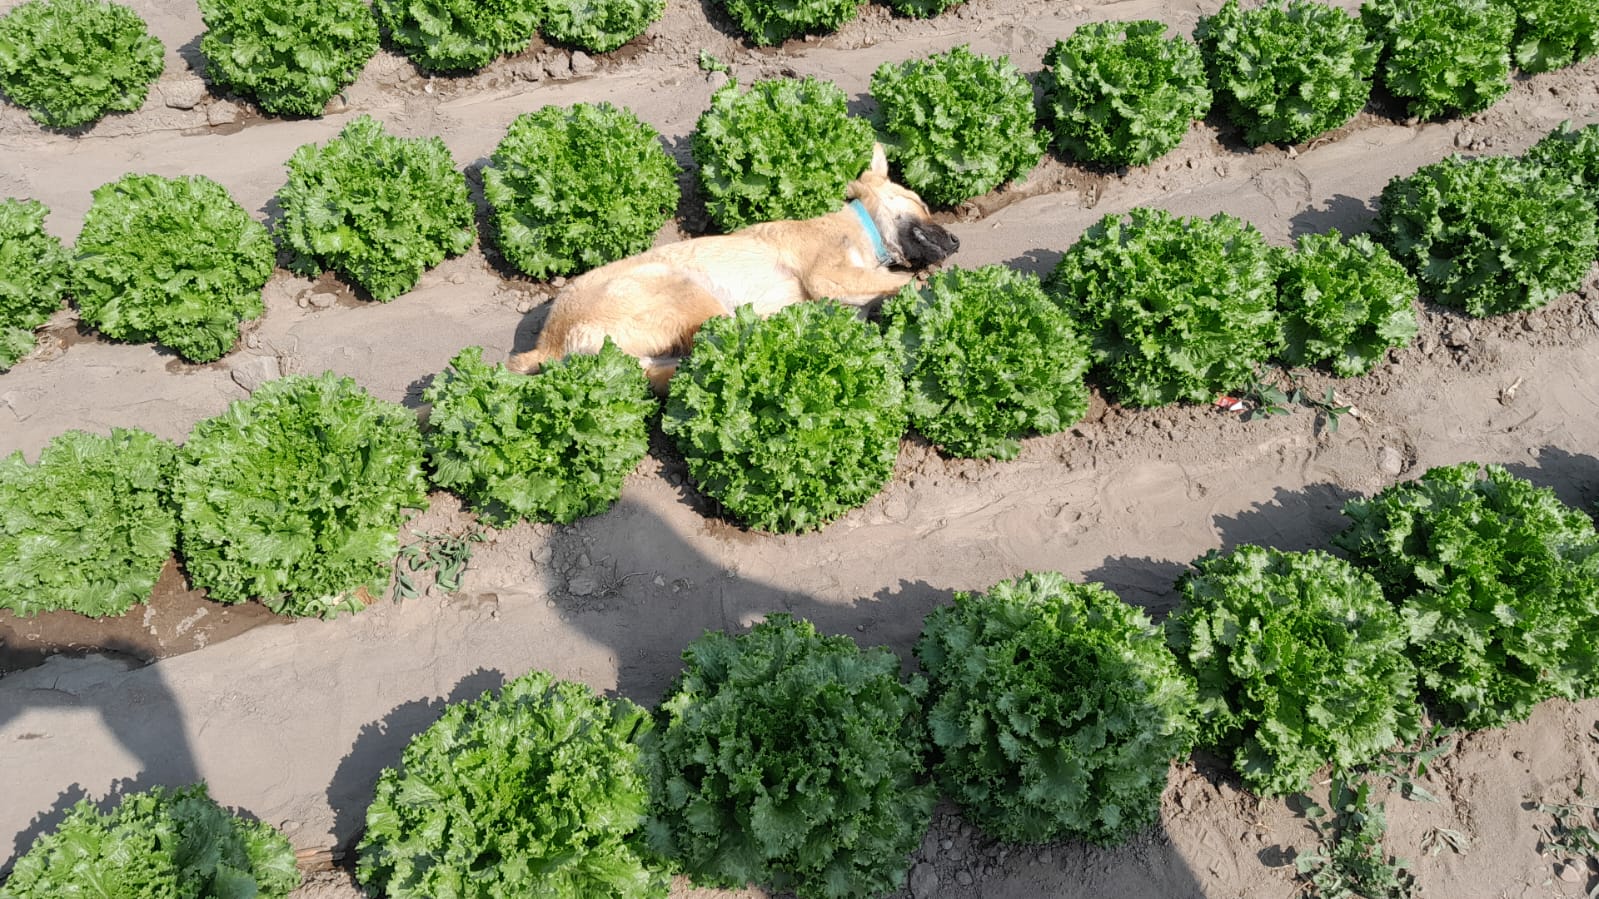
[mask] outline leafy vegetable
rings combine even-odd
[[[145,22],[131,7],[102,0],[27,0],[0,16],[0,90],[12,102],[28,110],[31,117],[42,125],[57,128],[75,128],[92,124],[110,111],[130,112],[141,108],[150,86],[164,70],[164,45],[149,33]]]
[[[209,797],[206,786],[201,783],[169,790],[161,786],[125,796],[111,812],[101,813],[87,800],[80,800],[54,830],[38,837],[0,888],[0,899],[61,899],[65,897],[198,897],[284,899],[301,884],[293,850],[287,839],[269,825],[230,814]]]
[[[1166,25],[1153,19],[1128,22],[1100,22],[1081,25],[1065,41],[1057,41],[1045,55],[1041,80],[1045,109],[1057,147],[1082,161],[1106,165],[1144,165],[1178,146],[1193,121],[1204,116],[1213,102],[1198,47],[1184,37],[1165,38]]]
[[[1417,278],[1424,292],[1441,302],[1479,317],[1538,307],[1579,286],[1596,256],[1595,207],[1564,175],[1512,157],[1463,158],[1457,155],[1423,167],[1408,177],[1393,177],[1382,191],[1374,235]]]
[[[374,0],[372,8],[378,23],[394,45],[426,71],[443,73],[478,71],[500,56],[526,49],[537,31],[545,5],[543,0]]]
[[[757,46],[775,45],[798,35],[833,31],[857,16],[859,11],[859,0],[723,0],[727,12],[737,25]]]
[[[422,445],[413,414],[399,405],[373,399],[349,379],[326,373],[319,377],[295,375],[268,382],[247,399],[232,403],[225,413],[197,424],[182,452],[174,492],[178,501],[182,557],[191,580],[216,602],[235,603],[258,597],[276,613],[329,616],[363,607],[358,589],[377,597],[399,547],[397,533],[405,509],[425,506],[427,489],[422,474]]]
[[[1311,365],[1326,362],[1340,378],[1367,374],[1390,348],[1406,346],[1419,330],[1413,304],[1419,292],[1414,278],[1380,246],[1361,233],[1344,240],[1336,228],[1327,233],[1302,235],[1292,250],[1274,250],[1278,296],[1278,311],[1283,334],[1282,359],[1293,365]]]
[[[38,201],[0,198],[0,372],[6,371],[34,348],[36,341],[34,330],[62,305],[70,275],[71,257],[59,239],[45,231],[44,222],[49,210]]]
[[[198,174],[169,179],[158,175],[131,174],[96,189],[77,241],[72,290],[83,319],[113,340],[157,341],[192,362],[213,361],[229,351],[238,339],[240,322],[258,317],[265,311],[261,293],[274,268],[275,250],[265,226],[251,218],[222,185]]]
[[[933,204],[949,206],[990,191],[1007,181],[1025,176],[1040,160],[1045,144],[1036,130],[1032,88],[1008,58],[976,55],[963,45],[944,53],[900,64],[884,63],[872,75],[871,94],[878,104],[875,123],[889,157],[901,171],[900,181]]]
[[[1222,213],[1206,219],[1175,216],[1163,210],[1135,208],[1125,218],[1110,214],[1088,229],[1059,262],[1045,285],[1089,337],[1096,366],[1120,401],[1135,406],[1157,406],[1180,400],[1208,402],[1218,393],[1247,383],[1258,364],[1271,354],[1278,338],[1272,258],[1262,235],[1250,224]]]
[[[379,47],[379,30],[371,8],[361,0],[197,0],[206,29],[199,46],[206,60],[205,75],[214,83],[254,99],[263,112],[276,115],[320,116],[329,100],[354,81]]]
[[[382,771],[358,851],[360,882],[391,898],[536,896],[557,899],[643,899],[668,895],[666,875],[650,867],[643,856],[641,827],[647,808],[646,780],[636,740],[651,727],[648,714],[629,701],[599,698],[585,686],[535,671],[506,683],[501,691],[449,706],[441,719],[407,744],[399,767]]]
[[[731,80],[713,95],[710,108],[699,117],[692,139],[692,155],[698,166],[697,176],[711,218],[724,232],[770,220],[812,217],[833,211],[842,204],[846,187],[870,162],[874,137],[870,123],[849,115],[843,91],[831,82],[808,78],[758,80],[744,93]]]
[[[1517,16],[1511,55],[1516,66],[1528,73],[1546,72],[1565,67],[1599,53],[1599,7],[1589,0],[1505,0]]]
[[[685,667],[658,712],[656,729],[644,741],[651,777],[651,844],[658,852],[680,861],[695,884],[737,887],[753,881],[808,897],[864,897],[899,887],[930,819],[936,795],[923,781],[925,739],[918,704],[927,686],[918,677],[901,684],[898,658],[882,647],[863,651],[849,638],[820,636],[809,622],[776,613],[741,637],[709,631],[683,651]]]
[[[692,352],[672,379],[662,428],[676,443],[698,488],[738,519],[764,530],[801,531],[817,528],[874,497],[890,478],[906,423],[904,388],[895,356],[874,329],[857,319],[853,311],[829,301],[789,306],[764,320],[749,305],[739,307],[733,316],[709,319],[696,336]]]
[[[545,0],[545,15],[544,34],[549,40],[601,54],[617,49],[640,35],[664,13],[666,0]]]
[[[1579,128],[1573,128],[1568,119],[1528,150],[1524,159],[1556,171],[1569,178],[1578,189],[1593,200],[1595,206],[1599,209],[1599,122]]]
[[[923,288],[911,284],[882,306],[889,342],[904,348],[909,422],[931,441],[956,456],[1013,458],[1021,448],[1017,438],[1030,433],[1054,433],[1080,420],[1087,411],[1089,395],[1082,378],[1089,365],[1087,342],[1077,336],[1070,319],[1046,296],[1036,277],[999,264],[972,270],[950,268],[934,273]]]
[[[1406,102],[1409,114],[1425,120],[1484,110],[1509,92],[1509,52],[1515,25],[1515,14],[1500,0],[1366,0],[1359,13],[1368,31],[1384,45],[1377,73],[1390,94]]]
[[[1199,695],[1196,713],[1202,744],[1233,750],[1234,766],[1251,789],[1267,795],[1302,792],[1318,769],[1329,763],[1342,770],[1368,762],[1396,744],[1420,734],[1415,670],[1406,655],[1406,629],[1374,579],[1343,560],[1318,551],[1294,553],[1244,544],[1229,553],[1213,551],[1200,558],[1178,584],[1183,603],[1166,624],[1168,640],[1182,667],[1198,681]]]
[[[1425,699],[1442,720],[1472,728],[1490,727],[1525,718],[1537,703],[1553,696],[1584,698],[1599,693],[1599,539],[1588,516],[1561,503],[1549,489],[1538,488],[1498,466],[1468,463],[1431,469],[1417,481],[1393,485],[1367,500],[1351,500],[1343,509],[1353,524],[1334,540],[1374,575],[1401,609]]]
[[[549,106],[517,116],[483,171],[484,192],[492,212],[501,252],[521,271],[536,278],[577,273],[648,249],[660,228],[668,221],[677,206],[679,167],[663,147],[659,134],[629,111],[606,104],[579,103],[567,108]]]
[[[147,599],[175,544],[177,527],[170,496],[176,450],[170,443],[141,430],[114,429],[108,437],[73,430],[57,436],[41,452],[37,465],[28,465],[19,451],[0,461],[0,606],[24,618],[45,611],[69,610],[93,617],[121,615],[132,605]]]
[[[1266,5],[1245,11],[1236,0],[1228,0],[1215,15],[1201,17],[1195,33],[1216,97],[1230,121],[1242,127],[1245,141],[1253,146],[1269,143],[1299,143],[1347,123],[1367,104],[1380,47],[1368,35],[1360,20],[1339,9],[1314,0],[1274,0]]]
[[[507,371],[502,365],[484,365],[480,347],[464,348],[422,396],[433,407],[425,440],[438,485],[462,493],[486,521],[503,527],[524,517],[564,523],[606,510],[619,497],[624,479],[648,451],[648,418],[657,408],[637,360],[619,350],[608,339],[599,355],[573,355],[531,377]]]
[[[932,18],[960,4],[963,0],[889,0],[889,5],[897,15],[915,18]]]
[[[1171,758],[1188,752],[1195,732],[1189,713],[1195,689],[1166,648],[1159,626],[1098,584],[1077,585],[1050,571],[996,584],[987,594],[956,593],[954,604],[929,613],[914,651],[930,677],[928,716],[941,784],[975,823],[1000,840],[1034,842],[1076,837],[1103,843],[1117,842],[1156,820]]]
[[[472,247],[474,212],[465,180],[439,137],[405,138],[388,135],[380,122],[364,114],[345,125],[338,136],[323,147],[308,143],[298,148],[288,162],[289,180],[277,195],[284,211],[279,236],[299,257],[295,267],[309,271],[325,265],[383,302],[414,288],[424,271]]]

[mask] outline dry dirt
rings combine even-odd
[[[1471,459],[1496,462],[1589,508],[1599,494],[1599,287],[1592,276],[1581,290],[1535,312],[1470,323],[1429,305],[1418,341],[1363,378],[1336,383],[1361,414],[1335,430],[1310,410],[1259,420],[1197,406],[1134,412],[1097,402],[1086,420],[1062,434],[1028,440],[1019,459],[999,464],[949,460],[908,439],[891,485],[869,504],[815,535],[756,535],[709,516],[670,451],[659,447],[629,480],[614,510],[567,527],[522,524],[479,543],[460,594],[389,603],[334,621],[277,622],[257,608],[221,608],[188,591],[173,568],[150,604],[117,621],[90,624],[69,614],[0,622],[0,859],[15,857],[76,798],[205,777],[219,801],[283,828],[312,867],[351,846],[379,770],[449,702],[472,697],[536,666],[648,704],[665,690],[684,646],[707,628],[738,628],[780,609],[907,657],[925,612],[964,591],[1041,568],[1099,581],[1158,616],[1172,608],[1174,578],[1201,552],[1250,541],[1292,549],[1327,545],[1345,500],[1438,465]],[[720,78],[695,65],[702,49],[731,64],[737,79],[813,73],[837,81],[863,110],[873,69],[967,42],[1035,74],[1049,45],[1088,20],[1155,17],[1186,33],[1219,2],[977,0],[928,23],[899,20],[875,5],[835,35],[761,51],[743,46],[711,3],[677,0],[641,40],[605,58],[539,45],[470,79],[427,79],[401,59],[381,53],[328,116],[310,121],[261,118],[245,102],[206,93],[195,72],[200,19],[188,0],[133,0],[168,47],[168,69],[143,109],[72,136],[42,133],[15,108],[0,108],[0,195],[37,197],[51,208],[50,229],[74,239],[94,187],[130,171],[208,174],[266,219],[294,147],[331,138],[351,115],[370,112],[404,135],[440,134],[472,177],[514,117],[545,104],[604,99],[636,110],[687,164],[687,136]],[[514,276],[481,246],[427,274],[419,288],[387,305],[362,302],[338,282],[277,274],[266,289],[267,314],[221,362],[193,367],[146,346],[105,342],[59,314],[41,351],[0,378],[0,453],[37,451],[63,430],[139,426],[176,440],[269,376],[334,369],[385,399],[415,404],[422,384],[464,345],[485,345],[489,359],[529,347],[549,287]],[[1047,158],[1026,181],[948,213],[964,267],[999,262],[1043,273],[1093,220],[1138,205],[1244,216],[1278,244],[1306,231],[1363,229],[1385,181],[1453,153],[1518,153],[1563,119],[1599,119],[1599,62],[1516,82],[1512,95],[1478,116],[1424,125],[1404,120],[1380,100],[1347,127],[1303,146],[1248,149],[1215,120],[1197,124],[1177,151],[1147,167],[1106,174]],[[906,895],[962,897],[1290,897],[1303,892],[1290,860],[1317,840],[1288,802],[1254,800],[1212,759],[1174,765],[1159,825],[1122,848],[994,846],[944,807],[917,856]],[[1562,866],[1540,852],[1541,802],[1564,802],[1599,779],[1599,703],[1547,703],[1525,724],[1465,737],[1424,782],[1441,803],[1389,799],[1389,850],[1412,860],[1421,895],[1443,897],[1582,896],[1599,883],[1599,861]],[[474,523],[453,498],[439,494],[406,533],[465,533]],[[344,899],[355,893],[344,873],[320,871],[298,895]],[[665,242],[705,227],[690,197]],[[1465,851],[1428,852],[1441,828],[1466,836]]]

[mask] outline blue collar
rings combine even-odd
[[[868,211],[859,200],[852,200],[847,204],[855,212],[872,244],[879,264],[888,265],[893,263],[894,259],[889,253],[879,230]]]

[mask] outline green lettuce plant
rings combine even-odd
[[[619,498],[624,478],[633,471],[648,449],[648,419],[658,409],[638,361],[607,341],[598,355],[572,355],[529,377],[483,363],[481,347],[463,349],[422,395],[432,408],[424,438],[437,485],[459,493],[492,525],[507,526],[523,518],[564,523],[606,510]]]
[[[1425,120],[1485,110],[1509,91],[1510,48],[1515,26],[1515,13],[1501,0],[1366,0],[1359,12],[1368,31],[1383,44],[1377,75],[1390,93],[1406,103],[1408,114]]]
[[[756,528],[774,531],[802,531],[816,528],[869,501],[889,480],[906,425],[905,392],[897,358],[875,328],[857,319],[853,310],[831,302],[794,304],[763,320],[749,305],[739,307],[733,316],[712,318],[697,333],[691,353],[672,379],[662,425],[683,455],[697,488],[736,518]]]
[[[896,14],[906,17],[924,19],[934,17],[960,4],[964,0],[889,0],[889,5]]]
[[[899,180],[933,205],[951,206],[994,189],[1002,183],[1025,176],[1042,158],[1045,142],[1037,130],[1032,88],[1008,58],[978,55],[963,45],[941,54],[900,64],[884,63],[872,75],[870,92],[877,105],[874,122],[888,157],[900,172]]]
[[[13,103],[27,110],[36,123],[62,129],[91,125],[110,111],[131,112],[141,108],[150,86],[164,70],[164,45],[149,33],[145,21],[130,7],[102,0],[27,0],[0,16],[0,91]]]
[[[1046,118],[1058,148],[1076,159],[1101,165],[1126,166],[1146,164],[1178,146],[1194,120],[1205,116],[1213,101],[1199,50],[1187,37],[1165,37],[1167,25],[1154,20],[1127,22],[1100,22],[1081,25],[1065,40],[1056,41],[1043,58],[1045,68],[1040,80]]]
[[[406,745],[399,766],[381,772],[358,850],[358,880],[383,896],[400,899],[448,896],[465,897],[535,896],[553,899],[664,899],[668,892],[666,875],[653,867],[643,850],[642,826],[648,806],[647,782],[637,741],[651,726],[649,714],[627,700],[600,698],[585,686],[535,671],[507,682],[501,690],[449,706],[440,719]]]
[[[256,897],[260,899],[284,899],[301,884],[294,851],[288,840],[271,826],[234,815],[211,799],[204,783],[173,789],[160,787],[124,796],[112,810],[102,813],[87,800],[79,801],[56,828],[38,837],[0,888],[0,899],[62,899],[66,897]]]
[[[205,76],[215,84],[253,99],[262,111],[275,115],[320,116],[330,99],[354,81],[379,47],[379,29],[371,8],[361,0],[198,0],[205,29],[199,48],[205,59]]]
[[[1590,2],[1566,0],[1505,0],[1517,17],[1511,52],[1512,60],[1517,67],[1528,73],[1546,72],[1565,67],[1590,57],[1599,51],[1599,7]]]
[[[1596,256],[1596,208],[1562,173],[1512,157],[1464,158],[1454,154],[1440,162],[1422,167],[1410,176],[1392,178],[1381,193],[1374,235],[1418,280],[1425,295],[1479,317],[1538,307],[1579,286]]]
[[[1182,668],[1197,680],[1199,694],[1195,714],[1202,744],[1230,751],[1235,768],[1251,789],[1266,796],[1304,791],[1315,772],[1329,763],[1342,770],[1374,760],[1380,753],[1420,734],[1415,670],[1407,656],[1406,628],[1374,579],[1345,560],[1317,551],[1298,553],[1246,545],[1229,552],[1212,551],[1194,562],[1194,569],[1177,582],[1182,604],[1166,623],[1167,639]]]
[[[1344,124],[1360,112],[1367,102],[1380,49],[1357,17],[1316,0],[1272,0],[1266,5],[1244,10],[1237,0],[1228,0],[1215,15],[1201,17],[1195,33],[1216,98],[1229,120],[1241,128],[1246,142],[1252,146],[1268,143],[1300,143]]]
[[[1301,235],[1292,249],[1274,249],[1279,317],[1283,334],[1281,356],[1288,364],[1305,366],[1327,363],[1339,377],[1355,377],[1368,373],[1389,349],[1407,345],[1419,331],[1414,305],[1419,291],[1415,279],[1381,246],[1362,233],[1345,239],[1335,228],[1326,233]]]
[[[113,429],[109,437],[71,430],[56,437],[41,451],[37,464],[28,465],[19,451],[0,461],[0,606],[23,618],[47,611],[68,610],[92,617],[116,616],[148,598],[176,540],[177,526],[170,494],[177,449],[170,443],[141,430]]]
[[[859,0],[722,0],[730,17],[752,42],[759,46],[771,46],[798,35],[831,32],[855,18],[859,11]]]
[[[374,399],[352,381],[328,372],[319,377],[295,375],[268,382],[247,399],[233,402],[223,414],[197,424],[180,456],[174,491],[179,508],[181,558],[192,582],[216,602],[235,603],[257,598],[279,614],[328,616],[365,605],[358,591],[379,597],[399,547],[397,532],[407,509],[426,505],[422,442],[413,413],[396,404]]]
[[[392,44],[425,71],[439,73],[476,72],[501,56],[526,49],[536,33],[545,7],[543,0],[374,0],[372,7],[377,22]]]
[[[412,289],[426,270],[472,247],[474,214],[465,179],[439,137],[406,138],[389,135],[380,122],[364,114],[345,125],[338,136],[325,145],[306,144],[298,148],[287,163],[288,181],[277,195],[283,211],[278,237],[298,256],[294,267],[308,273],[327,267],[383,302]]]
[[[873,896],[902,885],[913,852],[930,822],[935,795],[925,778],[920,700],[927,687],[918,677],[902,684],[899,659],[883,647],[862,651],[850,638],[821,636],[809,622],[776,613],[743,636],[709,631],[683,651],[684,669],[657,712],[656,726],[644,744],[651,781],[651,846],[679,864],[696,884],[733,888],[753,882],[795,892],[801,899]]]
[[[131,174],[96,189],[76,244],[71,288],[83,320],[114,340],[159,342],[191,362],[208,362],[223,356],[237,342],[240,322],[260,317],[264,310],[261,292],[274,269],[275,249],[265,226],[253,219],[219,183],[200,175],[173,177]]]
[[[1195,685],[1180,671],[1156,624],[1098,584],[1069,584],[1059,573],[1041,572],[998,583],[985,594],[955,593],[954,605],[937,608],[927,617],[914,651],[930,678],[927,713],[939,781],[968,817],[990,835],[1007,841],[1036,842],[1075,838],[1101,843],[1118,843],[1157,818],[1171,760],[1188,752],[1195,734],[1189,712],[1195,701]]]
[[[655,236],[677,208],[679,166],[666,151],[657,132],[630,111],[604,103],[579,103],[569,107],[548,106],[516,117],[483,171],[484,194],[489,204],[500,251],[519,270],[535,279],[575,274],[648,249]]]
[[[543,33],[548,40],[594,53],[603,53],[617,49],[640,35],[664,13],[666,0],[544,0],[545,7]]]
[[[32,351],[36,344],[35,329],[46,322],[50,315],[62,306],[70,279],[71,255],[57,238],[45,230],[44,223],[49,210],[42,204],[32,199],[0,198],[0,372],[6,372],[22,357]]]
[[[1125,216],[1109,215],[1090,227],[1059,261],[1045,286],[1090,339],[1095,367],[1120,402],[1145,408],[1183,400],[1207,403],[1218,394],[1249,382],[1257,366],[1271,355],[1279,338],[1275,310],[1276,294],[1271,254],[1260,232],[1244,221],[1221,213],[1207,219],[1175,216],[1165,210],[1136,208]]]
[[[1568,119],[1527,150],[1524,159],[1567,176],[1581,192],[1590,197],[1599,210],[1599,122],[1575,129]]]
[[[1020,451],[1020,436],[1058,432],[1085,416],[1090,398],[1083,377],[1089,365],[1088,344],[1076,334],[1071,320],[1044,292],[1036,276],[997,264],[974,270],[950,268],[934,273],[923,286],[909,285],[883,305],[882,314],[889,343],[903,349],[909,423],[945,451],[955,456],[1010,459]]]
[[[1431,469],[1416,481],[1396,484],[1367,499],[1350,500],[1343,511],[1353,523],[1333,540],[1380,582],[1404,619],[1424,698],[1440,720],[1474,729],[1497,726],[1526,718],[1536,704],[1550,697],[1585,698],[1599,693],[1599,539],[1587,514],[1562,504],[1551,490],[1537,487],[1497,466],[1469,462]]]
[[[870,123],[848,114],[845,93],[831,82],[808,77],[756,81],[744,92],[731,80],[713,95],[710,108],[699,117],[692,137],[691,152],[698,166],[697,176],[710,218],[720,230],[729,231],[754,223],[789,218],[807,218],[833,211],[843,203],[846,187],[870,162],[874,138]]]

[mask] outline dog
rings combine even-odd
[[[664,245],[578,275],[556,297],[534,349],[510,357],[509,369],[533,374],[544,364],[571,354],[598,354],[607,336],[622,350],[640,359],[654,391],[663,396],[681,358],[689,353],[695,333],[711,317],[729,314],[746,303],[764,317],[792,304],[826,298],[861,308],[894,294],[915,278],[915,271],[941,262],[959,248],[958,238],[932,221],[929,209],[916,193],[890,180],[884,150],[875,144],[870,165],[848,187],[844,208],[815,218],[755,224],[726,235],[706,236]]]

